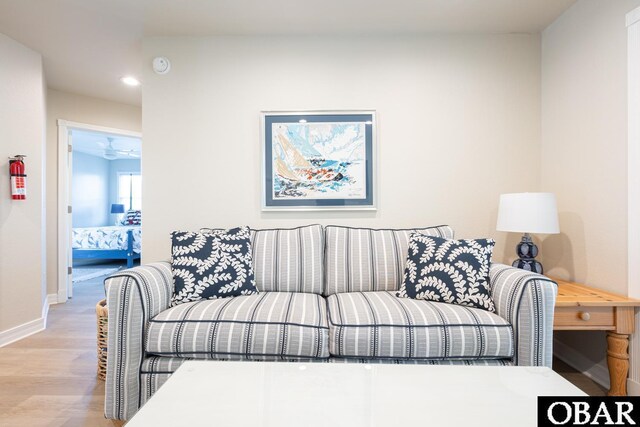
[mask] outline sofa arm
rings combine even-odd
[[[551,367],[552,361],[553,325],[554,308],[557,292],[557,284],[544,276],[501,264],[493,263],[490,269],[490,281],[491,292],[496,308],[497,314],[509,321],[513,327],[515,352],[513,360],[515,365],[532,366],[544,366]]]
[[[107,295],[108,325],[107,370],[105,392],[105,417],[112,419],[128,420],[140,407],[140,370],[145,355],[144,346],[149,320],[169,306],[174,286],[170,265],[168,261],[140,266],[117,273],[105,279],[105,290]]]

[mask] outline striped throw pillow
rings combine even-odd
[[[139,210],[129,210],[124,216],[122,220],[122,225],[141,225],[141,211]]]

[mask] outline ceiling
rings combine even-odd
[[[136,105],[141,105],[141,87],[125,87],[118,80],[124,75],[141,76],[141,40],[146,36],[263,35],[387,35],[441,33],[534,33],[542,31],[576,0],[393,0],[325,0],[321,1],[283,0],[0,0],[0,32],[43,54],[47,86],[56,89]]]
[[[134,160],[139,160],[141,151],[141,141],[139,138],[115,135],[90,131],[72,130],[72,139],[73,151],[87,154],[104,158],[105,151],[109,151],[112,156],[107,160],[125,159]]]

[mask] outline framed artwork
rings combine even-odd
[[[329,112],[262,112],[263,173],[263,210],[290,210],[375,209],[374,199],[375,111],[333,111]]]

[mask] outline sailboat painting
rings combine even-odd
[[[273,113],[263,113],[263,128],[265,149],[264,209],[373,209],[373,141],[375,116],[373,112],[292,113]]]

